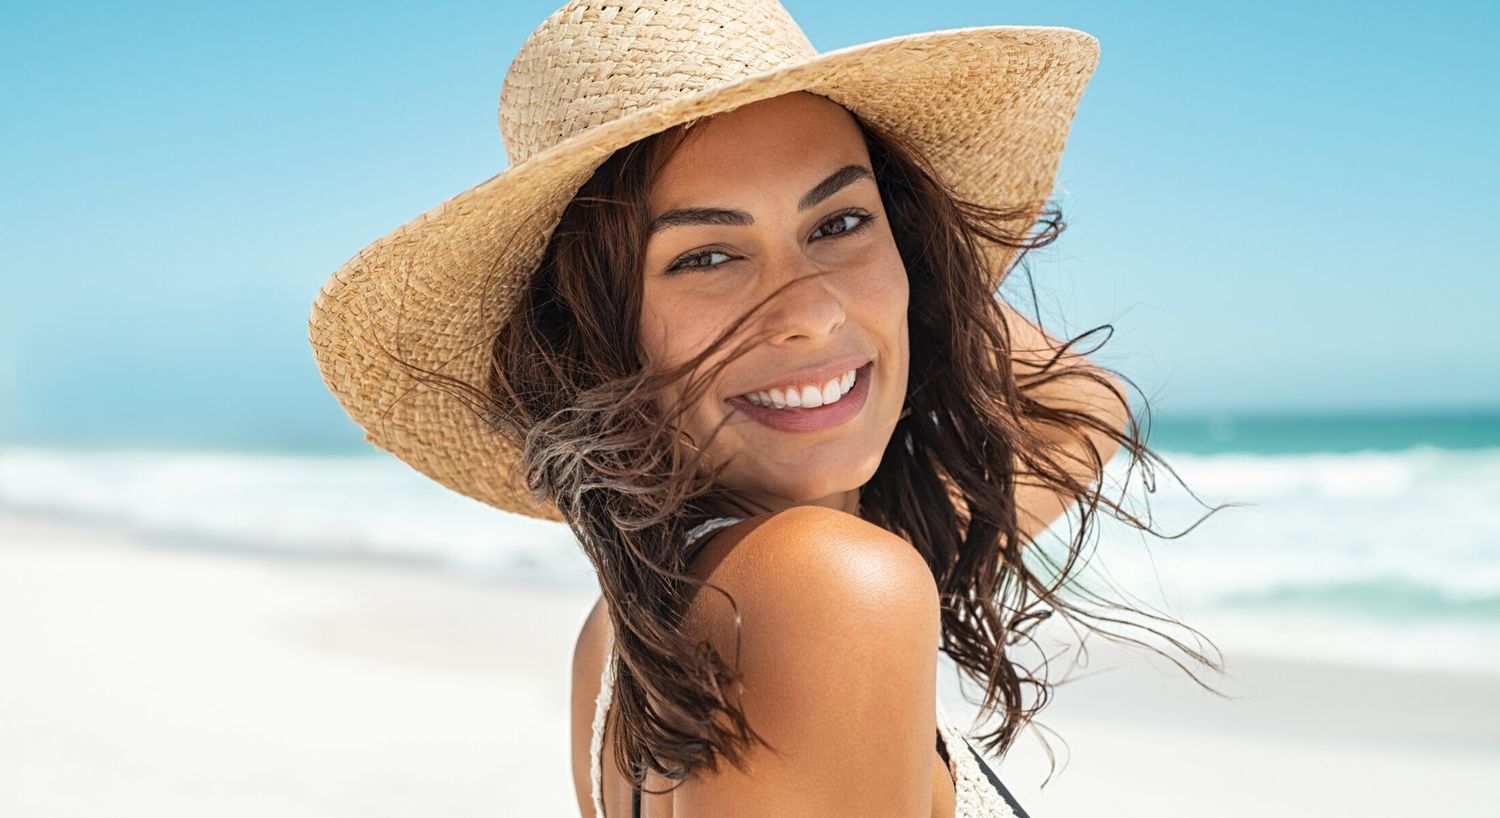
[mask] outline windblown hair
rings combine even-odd
[[[426,380],[462,392],[497,432],[521,443],[525,481],[535,496],[555,502],[597,572],[617,646],[615,755],[622,775],[641,786],[648,770],[679,782],[699,771],[717,772],[719,756],[738,767],[754,741],[765,742],[727,692],[738,678],[738,650],[732,661],[682,632],[683,617],[697,590],[705,586],[734,600],[723,588],[690,576],[685,534],[696,524],[739,505],[715,480],[728,462],[704,465],[711,440],[694,441],[679,422],[722,367],[755,347],[761,337],[748,337],[709,372],[701,366],[782,290],[768,296],[693,359],[665,371],[645,365],[639,344],[648,190],[662,166],[690,135],[691,122],[620,148],[591,175],[565,210],[513,316],[492,340],[492,369],[484,385],[466,384],[431,372]],[[1043,620],[1059,612],[1108,637],[1143,644],[1083,620],[1133,624],[1077,607],[1064,592],[1079,567],[1090,523],[1101,504],[1139,529],[1158,532],[1102,492],[1103,456],[1088,443],[1095,480],[1079,481],[1046,426],[1086,443],[1091,432],[1110,437],[1149,476],[1153,460],[1172,470],[1144,444],[1142,428],[1121,389],[1091,366],[1064,366],[1069,348],[1108,324],[1074,337],[1034,372],[1012,361],[1009,329],[992,286],[997,258],[1014,270],[1031,250],[1052,243],[1066,227],[1057,208],[1042,210],[1036,233],[1024,222],[1041,208],[1023,202],[1005,210],[958,199],[916,150],[854,116],[863,131],[883,204],[910,281],[908,407],[858,500],[860,516],[908,540],[929,564],[941,595],[942,651],[985,690],[980,715],[1002,714],[998,729],[979,737],[989,751],[1002,755],[1050,698],[1050,684],[1007,654]],[[1020,484],[1048,486],[1076,504],[1081,516],[1061,566],[1021,536],[1015,490]],[[1060,378],[1092,378],[1118,399],[1126,422],[1040,402],[1035,390]],[[1156,628],[1146,627],[1198,661],[1221,671],[1223,666]],[[1135,610],[1078,588],[1079,596],[1121,611]],[[680,399],[664,409],[657,397],[680,381]],[[1037,689],[1034,704],[1023,699],[1024,685]]]

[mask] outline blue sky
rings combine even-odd
[[[495,107],[504,70],[526,36],[557,2],[496,3],[12,4],[0,34],[0,227],[0,439],[344,445],[359,435],[320,382],[304,337],[308,308],[321,281],[366,243],[505,166]],[[1161,416],[1209,411],[1308,411],[1500,407],[1500,357],[1492,328],[1500,301],[1500,256],[1493,239],[1500,174],[1500,60],[1491,40],[1500,19],[1495,3],[1132,3],[865,2],[853,4],[786,2],[820,50],[911,32],[984,24],[1065,25],[1099,36],[1102,60],[1079,108],[1058,178],[1068,233],[1032,258],[1046,325],[1057,335],[1111,322],[1116,332],[1097,358],[1140,384]]]

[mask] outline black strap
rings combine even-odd
[[[1017,802],[1013,796],[1004,786],[998,777],[965,737],[964,742],[974,756],[981,769],[991,783],[1010,807],[1018,818],[1030,818]]]
[[[949,772],[950,778],[956,785],[956,779],[953,774],[951,767],[951,761],[940,731],[937,733],[936,748],[945,765],[945,769]]]

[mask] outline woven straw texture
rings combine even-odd
[[[903,135],[923,151],[958,194],[989,205],[1032,205],[1031,225],[1049,195],[1075,109],[1098,59],[1098,40],[1080,31],[1058,27],[988,26],[906,35],[818,54],[785,9],[773,0],[646,0],[614,3],[572,2],[553,13],[526,39],[503,80],[499,108],[500,127],[510,167],[432,208],[365,247],[329,277],[313,302],[308,335],[323,380],[371,442],[452,490],[504,510],[551,520],[562,519],[552,503],[535,503],[516,468],[519,444],[492,431],[460,400],[418,381],[389,356],[474,384],[483,383],[489,343],[512,311],[567,203],[595,169],[618,148],[674,125],[793,91],[809,91],[831,99],[878,127]]]

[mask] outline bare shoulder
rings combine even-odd
[[[931,570],[909,542],[851,514],[810,505],[739,523],[705,550],[698,573],[733,597],[738,607],[740,688],[736,691],[750,725],[774,747],[755,746],[745,772],[722,763],[718,772],[692,778],[681,787],[674,801],[675,815],[918,815],[930,812],[935,726],[936,660],[940,637],[939,597]],[[688,633],[710,641],[732,665],[736,659],[735,611],[721,593],[707,587],[696,594],[683,624]]]
[[[778,602],[819,605],[843,611],[848,603],[856,606],[851,615],[859,615],[858,606],[872,601],[898,603],[903,602],[930,608],[936,617],[937,589],[931,571],[915,548],[904,539],[854,515],[820,506],[801,506],[743,521],[729,528],[705,549],[691,573],[731,591],[739,591],[761,597],[786,597]],[[712,618],[710,597],[724,598],[711,590],[700,590],[694,599],[694,612]]]

